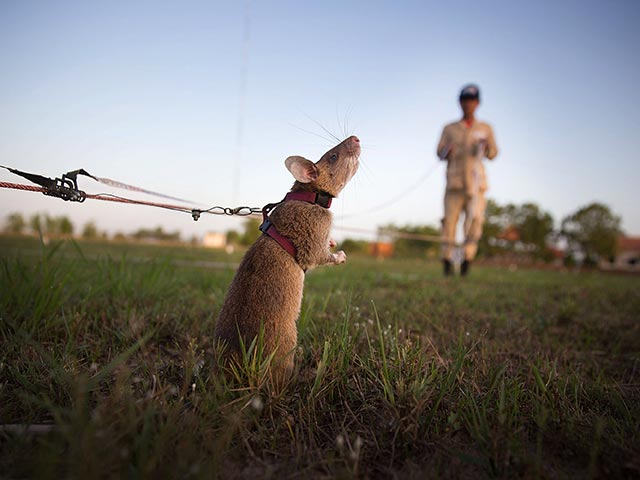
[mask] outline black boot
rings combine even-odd
[[[461,276],[465,276],[469,273],[471,264],[471,261],[466,259],[461,263],[460,272]]]
[[[447,259],[443,259],[443,271],[445,276],[451,276],[453,273],[452,265],[451,261]]]

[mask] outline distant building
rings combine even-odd
[[[509,242],[515,243],[520,241],[520,232],[515,226],[511,225],[502,230],[497,236],[496,239],[503,240]]]
[[[369,253],[373,256],[379,258],[383,258],[392,256],[394,251],[393,244],[389,242],[371,242],[369,245]]]
[[[617,249],[617,254],[614,262],[613,267],[617,269],[621,269],[633,271],[640,271],[640,237],[631,237],[621,236],[618,238]]]
[[[203,246],[207,248],[218,249],[224,249],[226,246],[226,234],[222,233],[214,232],[207,232],[204,237],[203,242]]]

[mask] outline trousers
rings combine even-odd
[[[442,258],[451,261],[455,244],[455,237],[456,229],[461,212],[464,210],[465,215],[463,228],[464,234],[464,258],[470,261],[475,258],[482,233],[486,204],[485,196],[484,192],[479,192],[473,195],[469,195],[462,190],[452,190],[445,193],[444,204],[444,217],[442,225]]]

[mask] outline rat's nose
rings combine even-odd
[[[354,135],[353,135],[346,140],[344,144],[346,147],[349,154],[354,155],[359,155],[360,151],[360,141],[358,137]]]

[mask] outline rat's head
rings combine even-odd
[[[315,163],[301,156],[291,156],[286,159],[285,164],[296,180],[293,191],[321,191],[336,197],[355,174],[359,166],[360,144],[359,139],[355,136],[351,136],[327,152]]]

